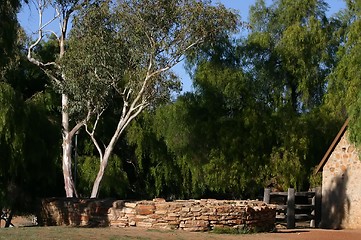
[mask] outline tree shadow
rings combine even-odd
[[[347,170],[342,173],[336,176],[332,179],[331,186],[327,189],[322,190],[322,217],[320,225],[321,228],[332,229],[341,229],[346,218],[350,211],[350,201],[346,193],[346,188],[348,180],[348,174]]]

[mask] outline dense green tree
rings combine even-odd
[[[1,107],[0,116],[1,121],[0,132],[0,146],[1,158],[0,156],[1,167],[0,179],[2,192],[1,198],[3,205],[12,207],[18,211],[30,210],[30,205],[35,198],[51,194],[58,195],[58,190],[55,186],[57,185],[59,169],[57,163],[57,157],[59,146],[56,131],[56,124],[52,123],[50,118],[47,117],[48,113],[47,109],[48,105],[47,94],[40,93],[25,101],[24,100],[21,93],[17,92],[8,83],[0,82],[1,93],[0,102]]]
[[[0,24],[0,80],[2,79],[4,74],[11,64],[15,64],[13,59],[14,53],[15,48],[16,50],[16,45],[18,30],[19,29],[17,20],[16,15],[20,7],[20,0],[3,0],[0,5],[0,17],[1,15]]]
[[[15,211],[28,212],[33,210],[34,202],[38,197],[44,197],[49,194],[54,195],[59,195],[59,190],[57,187],[59,173],[59,165],[57,165],[59,144],[58,140],[59,136],[56,132],[58,125],[53,116],[57,112],[53,107],[54,100],[53,93],[46,88],[47,77],[36,68],[28,62],[22,48],[24,41],[24,36],[21,29],[17,29],[17,34],[11,56],[9,56],[9,62],[16,62],[16,64],[9,64],[3,73],[0,83],[0,181],[1,189],[0,206],[9,207]]]
[[[331,46],[332,40],[332,26],[326,15],[327,5],[325,1],[316,0],[300,1],[277,0],[267,7],[264,1],[257,1],[250,11],[250,20],[251,30],[240,50],[241,55],[244,54],[243,60],[246,71],[254,80],[260,88],[262,98],[272,109],[272,127],[275,142],[268,167],[270,168],[269,175],[272,181],[278,182],[283,188],[287,186],[302,187],[310,168],[318,162],[317,156],[321,156],[311,144],[316,144],[312,140],[314,130],[323,135],[327,133],[329,124],[325,124],[323,130],[313,124],[314,115],[324,113],[320,110],[326,90],[327,82],[326,76],[331,72],[334,53]],[[289,168],[294,168],[293,176],[287,176]],[[320,121],[326,121],[326,116],[320,116]],[[284,166],[285,162],[290,162],[290,166]]]
[[[336,55],[338,62],[334,71],[330,74],[329,79],[327,102],[329,109],[334,112],[337,117],[344,120],[347,116],[350,120],[349,124],[351,141],[352,140],[360,147],[361,139],[360,131],[361,127],[361,116],[360,112],[361,100],[361,84],[360,79],[361,75],[360,66],[360,56],[361,50],[359,42],[360,41],[361,19],[361,4],[357,1],[346,1],[348,7],[338,15],[338,21],[340,22],[337,36],[340,41],[340,47],[339,47]]]
[[[320,160],[338,129],[340,121],[323,102],[328,85],[327,77],[339,61],[335,57],[341,43],[337,38],[342,32],[343,22],[337,19],[327,19],[325,15],[326,6],[324,1],[313,1],[298,3],[283,1],[276,1],[269,7],[259,0],[251,11],[250,34],[238,42],[225,38],[210,46],[205,45],[202,53],[191,57],[189,62],[192,66],[195,91],[178,97],[176,101],[147,114],[131,125],[126,138],[136,148],[135,164],[142,183],[150,197],[161,196],[169,198],[200,197],[226,197],[233,198],[257,196],[259,189],[265,186],[272,186],[284,190],[291,186],[301,189],[308,188],[312,169]]]
[[[219,60],[217,63],[211,62],[198,66],[195,76],[197,91],[178,97],[177,101],[161,108],[154,113],[147,115],[146,120],[136,120],[136,125],[132,125],[128,133],[128,140],[136,146],[138,162],[142,163],[144,169],[149,169],[153,171],[143,171],[150,186],[155,185],[157,189],[152,196],[161,196],[169,198],[200,197],[217,197],[234,198],[256,196],[258,187],[248,188],[249,185],[260,181],[259,170],[263,158],[258,156],[258,152],[271,152],[270,137],[258,130],[266,128],[267,123],[262,115],[266,109],[255,101],[255,87],[248,82],[242,71],[228,62],[221,64]]]
[[[130,183],[133,189],[138,194],[135,196],[142,198],[164,197],[168,199],[176,198],[185,198],[190,196],[188,193],[189,191],[184,172],[181,171],[181,168],[175,159],[175,155],[168,150],[167,146],[162,137],[158,137],[156,126],[155,124],[156,120],[154,111],[146,111],[130,125],[125,138],[130,147],[133,146],[133,154],[128,157],[128,161],[130,169]]]
[[[265,2],[261,0],[256,3],[250,10],[250,22],[251,30],[249,35],[246,40],[246,65],[250,70],[256,81],[262,81],[268,94],[267,101],[273,106],[275,110],[280,111],[289,108],[291,112],[296,113],[302,111],[308,111],[320,105],[325,89],[325,77],[329,71],[325,63],[328,57],[327,46],[330,38],[327,31],[328,21],[325,15],[326,5],[325,1],[311,0],[299,2],[283,0],[274,1],[271,6],[266,7]]]
[[[304,1],[276,0],[268,7],[263,0],[257,1],[250,11],[249,34],[236,41],[229,37],[238,20],[235,15],[221,6],[211,7],[208,1],[146,1],[121,1],[111,7],[106,3],[92,3],[76,14],[69,41],[65,42],[67,23],[76,6],[82,5],[82,1],[60,1],[62,27],[62,35],[45,37],[44,30],[39,30],[39,39],[30,46],[28,54],[29,60],[39,66],[43,72],[26,64],[13,45],[12,57],[4,58],[7,68],[2,68],[2,81],[0,87],[0,171],[2,199],[12,200],[29,196],[60,193],[43,191],[49,185],[56,186],[58,179],[53,182],[44,181],[50,170],[56,177],[61,163],[57,162],[60,135],[55,129],[60,126],[57,119],[63,114],[68,125],[63,134],[63,156],[67,157],[64,179],[67,185],[66,196],[72,196],[76,188],[72,178],[71,144],[73,136],[78,135],[77,185],[82,197],[92,190],[94,196],[140,197],[193,198],[203,197],[232,198],[256,197],[260,188],[269,185],[282,189],[293,186],[299,189],[308,187],[308,175],[321,158],[347,111],[351,119],[350,126],[357,142],[359,108],[358,53],[359,8],[356,2],[348,0],[348,10],[328,20],[325,14],[327,7],[325,1],[308,0]],[[179,81],[169,69],[187,55],[196,91],[182,95],[172,102],[170,93],[179,88]],[[53,87],[68,100],[59,114],[56,101],[60,101],[53,91],[45,87],[49,76],[53,79]],[[92,186],[93,181],[102,182],[102,188]],[[329,91],[326,106],[323,101],[326,91]],[[37,184],[33,191],[29,191],[31,184]],[[214,18],[214,14],[220,14],[220,18]]]
[[[323,101],[328,85],[326,77],[337,63],[335,56],[339,43],[336,39],[341,22],[336,19],[328,20],[325,15],[327,5],[322,1],[275,1],[268,8],[263,1],[257,1],[250,13],[250,33],[238,42],[225,38],[210,46],[205,46],[203,53],[196,56],[191,55],[190,62],[192,68],[195,91],[178,97],[174,103],[166,105],[131,127],[128,138],[136,147],[138,160],[145,168],[158,170],[146,174],[147,184],[170,186],[167,174],[173,173],[172,183],[178,187],[176,192],[167,187],[155,190],[154,195],[185,197],[248,197],[257,195],[260,187],[273,186],[280,189],[286,189],[292,186],[300,189],[309,187],[308,178],[314,166],[318,163],[337,130],[340,121],[327,111]],[[148,140],[154,138],[151,142],[143,140],[146,135]]]

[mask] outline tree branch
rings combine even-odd
[[[27,56],[28,60],[32,63],[38,66],[43,67],[49,66],[52,65],[58,67],[56,68],[60,68],[61,67],[54,62],[44,63],[32,57],[32,53],[34,48],[40,43],[43,38],[43,29],[48,25],[51,23],[60,16],[59,12],[57,10],[57,16],[56,14],[53,18],[43,25],[43,12],[45,8],[45,3],[41,5],[41,1],[38,1],[38,8],[39,21],[38,28],[37,33],[38,31],[38,36],[35,42],[29,46]],[[53,33],[56,35],[55,32],[51,31]]]
[[[84,126],[85,120],[82,121],[77,123],[72,129],[69,133],[70,138],[72,138],[77,131],[83,126]]]
[[[89,117],[91,114],[91,112],[89,110],[88,113],[87,119],[84,124],[85,125],[85,129],[87,133],[90,137],[92,141],[96,147],[99,154],[100,160],[101,163],[103,159],[103,152],[99,144],[94,135],[97,127],[97,125],[101,116],[105,110],[106,109],[102,109],[102,111],[98,113],[96,119],[94,123],[94,125],[91,131],[89,130],[87,122],[89,121]]]

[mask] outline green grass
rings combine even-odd
[[[218,234],[251,234],[259,232],[255,229],[250,229],[247,227],[232,228],[230,227],[215,227],[212,231],[211,233]]]

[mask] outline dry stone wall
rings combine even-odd
[[[273,229],[275,221],[276,209],[274,205],[268,205],[260,201],[233,201],[206,199],[202,200],[180,200],[167,202],[163,199],[155,199],[152,201],[145,201],[129,202],[121,200],[111,201],[113,200],[99,200],[85,199],[81,200],[73,199],[47,199],[42,201],[41,211],[38,217],[40,224],[47,225],[99,226],[124,227],[137,227],[171,229],[180,229],[188,231],[207,231],[216,228],[244,228],[248,230],[267,231]]]

